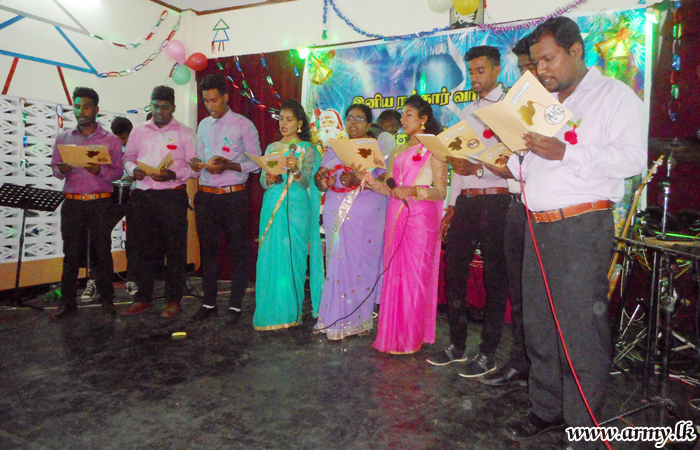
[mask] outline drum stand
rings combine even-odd
[[[26,307],[38,310],[43,310],[43,308],[30,305],[24,305],[20,295],[19,285],[20,281],[22,260],[24,248],[25,230],[27,210],[31,210],[51,212],[55,211],[64,198],[63,192],[44,189],[40,189],[17,185],[9,183],[4,183],[0,189],[0,206],[19,208],[23,209],[21,227],[19,231],[19,244],[14,293],[13,305],[16,307]]]
[[[642,400],[647,403],[637,408],[600,423],[603,426],[650,408],[658,408],[658,426],[665,426],[668,414],[675,408],[675,404],[668,396],[669,366],[669,358],[671,354],[672,320],[676,304],[676,298],[674,294],[674,272],[672,267],[675,263],[675,255],[692,261],[697,277],[700,266],[697,255],[672,249],[668,247],[647,242],[640,242],[622,238],[617,238],[630,246],[643,247],[653,251],[653,258],[647,314],[646,345],[642,389]],[[657,395],[652,397],[650,393],[650,385],[657,364],[659,368],[659,383]],[[625,298],[621,298],[621,309],[625,303]],[[639,308],[638,305],[633,317]]]

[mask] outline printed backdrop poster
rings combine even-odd
[[[460,110],[476,99],[476,94],[472,91],[464,55],[470,47],[488,45],[498,48],[501,54],[501,71],[499,81],[507,91],[520,77],[516,57],[511,51],[518,41],[535,29],[525,29],[484,31],[478,30],[459,30],[423,38],[364,44],[352,47],[316,50],[311,53],[306,62],[302,102],[309,116],[316,143],[325,149],[329,139],[345,136],[342,116],[346,108],[352,103],[364,103],[372,109],[375,118],[385,109],[401,110],[407,97],[417,92],[433,105],[434,115],[445,128],[457,123]],[[645,84],[644,76],[645,56],[645,8],[623,11],[602,11],[571,17],[578,23],[585,41],[585,57],[587,66],[596,66],[606,75],[622,80],[627,84],[643,99]],[[619,215],[625,216],[624,205],[618,209]]]
[[[507,89],[518,80],[517,58],[511,51],[519,39],[530,33],[532,28],[507,31],[476,31],[462,30],[421,38],[315,51],[307,58],[302,101],[320,139],[327,145],[327,136],[334,138],[343,133],[342,114],[351,103],[363,103],[372,108],[376,118],[384,109],[401,109],[406,98],[418,92],[433,105],[436,117],[445,128],[456,123],[460,109],[476,98],[468,78],[464,54],[471,47],[482,45],[495,46],[501,53],[501,74],[498,81]],[[632,10],[574,16],[586,41],[586,65],[599,67],[605,74],[623,80],[643,98],[645,51],[644,27],[645,21],[644,8]]]

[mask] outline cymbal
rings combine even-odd
[[[669,155],[673,150],[673,156],[676,161],[700,161],[700,141],[693,139],[665,138],[649,138],[649,153],[654,156],[663,155],[661,154]]]

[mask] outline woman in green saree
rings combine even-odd
[[[320,193],[312,181],[321,161],[321,156],[315,146],[309,142],[310,138],[309,121],[303,108],[297,101],[289,99],[281,105],[279,124],[282,139],[268,146],[264,154],[279,153],[286,155],[287,173],[276,176],[265,173],[260,177],[265,192],[261,211],[256,283],[256,308],[253,320],[254,329],[261,331],[287,328],[302,324],[302,308],[307,269],[307,258],[310,254],[310,282],[313,316],[317,315],[323,281],[323,266],[319,227]]]

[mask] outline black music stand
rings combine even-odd
[[[64,194],[60,191],[35,188],[8,183],[4,183],[0,189],[0,206],[19,208],[23,209],[22,222],[20,230],[20,236],[15,286],[14,291],[14,307],[27,307],[39,310],[43,310],[43,308],[29,305],[24,305],[20,297],[19,288],[25,231],[26,216],[29,209],[39,211],[54,212],[64,198]]]

